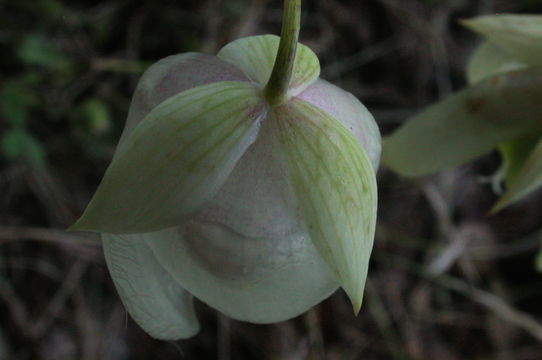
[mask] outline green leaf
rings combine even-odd
[[[218,57],[232,64],[242,70],[248,78],[262,86],[266,85],[270,77],[277,53],[280,40],[279,36],[271,35],[261,35],[244,38],[234,41],[223,47],[218,53]],[[318,77],[320,73],[320,65],[317,57],[311,49],[304,45],[298,44],[292,77],[290,83],[288,94],[290,96],[294,96],[298,94],[314,82]]]
[[[488,77],[501,73],[523,69],[529,66],[519,61],[495,45],[487,41],[486,41],[477,48],[470,59],[466,70],[468,82],[472,84]]]
[[[99,99],[91,98],[82,103],[77,110],[77,118],[81,123],[84,130],[96,135],[102,134],[108,131],[112,125],[107,105]]]
[[[492,212],[498,211],[504,207],[519,199],[533,191],[541,185],[542,185],[542,138],[539,138],[538,142],[518,172],[512,179],[508,185],[506,190],[492,210]]]
[[[288,174],[312,241],[351,300],[356,314],[361,306],[364,286],[367,274],[370,254],[373,246],[377,205],[377,192],[375,174],[370,160],[358,140],[338,121],[320,109],[302,100],[295,99],[275,109],[274,113],[279,129],[279,137]]]
[[[191,337],[199,331],[199,324],[195,315],[191,295],[180,286],[165,270],[156,259],[145,241],[153,236],[152,234],[118,235],[108,234],[102,234],[104,254],[108,268],[116,288],[126,309],[133,319],[150,335],[158,339],[167,340],[176,340]]]
[[[512,57],[533,66],[542,66],[542,16],[538,15],[486,15],[463,21],[463,24],[473,30],[483,35],[493,44],[506,52]]]
[[[30,108],[39,102],[32,89],[17,81],[12,80],[6,82],[2,87],[0,94],[0,113],[3,119],[15,126],[24,126],[29,118],[29,112]]]
[[[83,215],[71,229],[117,233],[130,233],[154,231],[178,224],[197,210],[218,191],[229,175],[238,160],[256,137],[261,119],[265,114],[265,108],[257,90],[250,83],[236,82],[217,82],[182,92],[169,98],[153,109],[136,127],[120,145],[98,189]]]
[[[36,168],[42,168],[45,164],[45,151],[41,143],[24,129],[20,128],[13,128],[5,132],[0,139],[0,147],[4,156],[10,160],[15,160],[20,158],[24,158],[30,161],[31,164]]]
[[[406,124],[383,141],[383,164],[406,176],[422,176],[466,162],[490,151],[503,142],[512,140],[533,132],[542,130],[542,108],[539,103],[542,98],[542,68],[531,68],[524,70],[495,75],[470,86],[429,107],[407,120]]]
[[[21,42],[16,52],[20,60],[29,65],[35,65],[50,68],[60,68],[67,60],[61,52],[48,40],[40,34],[32,34],[25,37]]]

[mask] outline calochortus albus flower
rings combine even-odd
[[[128,311],[138,324],[153,337],[164,339],[186,338],[197,332],[198,324],[192,305],[192,295],[231,317],[256,323],[271,323],[297,316],[342,286],[352,301],[355,311],[359,311],[374,235],[376,216],[376,187],[375,176],[380,150],[379,132],[372,116],[354,96],[319,78],[319,60],[308,47],[298,44],[300,0],[286,0],[281,38],[268,35],[244,38],[228,44],[215,56],[193,53],[170,56],[152,65],[139,81],[117,151],[99,187],[83,215],[73,229],[102,232],[106,261],[117,289]]]
[[[400,129],[384,140],[383,162],[392,169],[407,176],[419,176],[428,174],[469,161],[497,148],[503,156],[503,166],[494,179],[495,185],[504,179],[506,190],[494,207],[495,212],[542,186],[542,15],[499,15],[487,15],[463,21],[464,25],[484,36],[485,41],[477,48],[467,66],[468,87],[447,97],[410,118]]]

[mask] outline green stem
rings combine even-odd
[[[284,0],[283,19],[280,42],[272,73],[270,78],[264,90],[264,95],[269,104],[274,105],[279,105],[286,100],[289,85],[293,70],[300,28],[301,6],[301,0]]]

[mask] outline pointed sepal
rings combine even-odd
[[[375,173],[370,160],[358,140],[338,121],[322,110],[300,99],[295,99],[273,110],[278,128],[278,136],[290,182],[295,193],[310,236],[320,254],[351,300],[355,312],[358,312],[361,306],[371,250],[373,245],[376,220],[377,196]]]
[[[240,158],[256,137],[261,119],[265,114],[265,106],[257,90],[251,83],[233,82],[219,82],[194,88],[171,97],[153,109],[120,145],[100,185],[82,217],[71,229],[115,233],[150,232],[179,224],[196,211],[218,191]]]

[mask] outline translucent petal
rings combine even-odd
[[[492,210],[493,211],[497,211],[528,194],[542,185],[542,139],[540,139],[516,175],[512,179],[508,185],[506,191],[499,200]]]
[[[147,333],[156,338],[164,340],[174,340],[191,337],[199,331],[199,325],[193,309],[192,296],[181,287],[164,269],[157,261],[152,252],[144,241],[153,235],[122,235],[102,234],[105,257],[111,276],[123,303],[126,309],[131,316]]]
[[[324,80],[319,79],[298,95],[298,97],[316,106],[327,113],[340,122],[345,127],[350,130],[363,147],[371,160],[373,167],[376,171],[380,160],[381,148],[381,139],[378,127],[372,115],[367,109],[355,96]]]
[[[245,153],[224,185],[208,206],[203,209],[190,221],[181,227],[171,231],[169,235],[148,242],[161,262],[176,279],[196,297],[231,317],[256,323],[269,323],[286,320],[298,315],[329,296],[338,286],[310,239],[278,158],[271,118],[263,122],[257,141]]]
[[[242,70],[246,76],[263,87],[269,80],[273,67],[278,49],[280,38],[274,35],[262,35],[258,36],[253,36],[233,41],[222,48],[217,56]],[[311,49],[304,45],[298,44],[292,77],[290,83],[288,94],[290,96],[295,96],[314,82],[318,77],[320,73],[320,67],[318,59]]]
[[[198,53],[184,53],[166,57],[150,66],[141,77],[134,93],[123,133],[121,137],[121,143],[142,119],[156,106],[168,98],[186,90],[199,86],[222,81],[248,81],[247,77],[237,68],[217,57]]]
[[[490,151],[502,143],[542,129],[540,100],[542,96],[542,69],[531,68],[496,75],[476,83],[427,108],[408,120],[405,125],[383,141],[383,163],[392,169],[406,176],[420,176],[458,165]]]
[[[474,83],[493,75],[526,68],[528,65],[525,64],[514,58],[494,44],[486,41],[477,48],[471,57],[467,66],[467,78],[469,83]]]
[[[288,174],[311,238],[316,247],[352,301],[355,313],[361,306],[364,286],[367,274],[370,254],[373,246],[377,205],[377,194],[375,174],[369,158],[358,140],[338,121],[318,108],[302,100],[296,99],[274,109],[279,129],[281,145]]]
[[[72,229],[117,233],[149,232],[176,225],[185,220],[217,193],[241,156],[256,137],[261,119],[265,114],[265,107],[257,91],[250,83],[234,82],[219,82],[198,87],[175,95],[154,108],[119,147],[99,187],[81,219],[74,225]]]
[[[483,35],[492,43],[508,53],[511,56],[521,61],[533,66],[538,66],[542,65],[542,16],[538,15],[486,15],[463,21],[463,24],[475,31]]]

